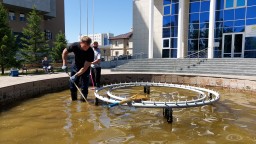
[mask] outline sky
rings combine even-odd
[[[113,33],[115,36],[121,34],[126,33],[130,31],[132,27],[132,4],[133,0],[94,0],[94,33]],[[77,41],[80,31],[80,0],[65,0],[65,32],[66,38],[69,43]],[[87,0],[81,0],[82,9],[81,14],[82,18],[81,19],[82,24],[81,33],[87,35]],[[92,0],[88,0],[89,5],[88,12],[88,34],[93,34],[92,7]]]

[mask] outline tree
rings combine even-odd
[[[13,34],[8,24],[7,16],[8,14],[1,3],[0,4],[0,64],[2,76],[4,73],[5,68],[9,68],[13,66],[17,66],[18,63],[15,57],[18,49],[18,47],[16,44],[16,39]]]
[[[61,60],[62,59],[62,55],[61,55],[63,50],[67,45],[67,41],[64,34],[60,31],[56,36],[55,38],[54,47],[52,48],[51,57],[53,60],[53,61],[57,62]]]
[[[47,41],[45,37],[45,33],[40,29],[42,19],[36,10],[35,6],[32,11],[28,13],[27,24],[25,28],[23,28],[22,34],[23,32],[23,36],[21,39],[21,43],[23,48],[21,50],[21,54],[24,61],[28,63],[39,63],[42,59],[42,57],[47,56],[49,49],[48,41]]]

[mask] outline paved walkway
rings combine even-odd
[[[51,74],[33,75],[20,75],[19,77],[1,76],[0,77],[0,88],[3,87],[25,83],[30,82],[42,80],[46,79],[50,79],[63,77],[67,77],[69,76],[65,73],[54,73],[56,74]],[[217,77],[235,79],[240,79],[251,80],[256,81],[256,76],[241,76],[223,75],[204,74],[192,74],[174,73],[161,73],[153,72],[155,73],[149,72],[144,72],[142,73],[149,74],[175,74],[180,75],[199,76],[204,76]],[[103,75],[106,74],[140,74],[143,72],[113,72],[109,69],[102,69],[102,73]]]

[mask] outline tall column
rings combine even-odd
[[[210,9],[209,24],[209,29],[208,44],[208,58],[211,59],[212,59],[214,55],[213,56],[214,52],[214,32],[215,18],[215,14],[216,0],[211,0],[210,3]]]
[[[178,24],[178,37],[177,52],[177,58],[184,58],[184,39],[185,41],[184,36],[184,18],[185,4],[185,0],[180,0],[179,3],[179,9]]]
[[[154,39],[153,35],[154,19],[154,0],[149,0],[149,36],[148,51],[148,58],[151,59],[153,58],[153,37]]]

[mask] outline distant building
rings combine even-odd
[[[99,47],[109,47],[110,43],[109,42],[109,38],[114,36],[114,34],[112,33],[99,33],[95,34],[90,34],[88,35],[93,41],[97,41],[99,45]]]
[[[113,37],[110,38],[110,44],[111,42],[110,48],[110,52],[111,56],[129,55],[131,55],[133,52],[133,45],[132,38],[133,32],[128,32],[130,33],[123,34]]]
[[[9,25],[11,29],[14,33],[15,34],[20,35],[23,29],[26,25],[26,19],[28,14],[32,9],[34,5],[39,12],[42,18],[42,22],[41,27],[45,34],[46,39],[48,39],[50,44],[52,44],[54,38],[59,31],[61,31],[65,34],[65,30],[64,9],[64,0],[0,0],[0,4],[1,2],[6,9],[7,9],[9,17]]]

